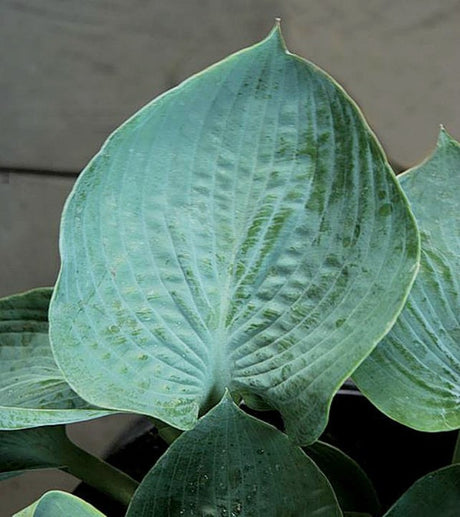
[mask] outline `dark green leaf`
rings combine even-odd
[[[460,514],[460,465],[453,465],[434,472],[427,475],[416,482],[395,504],[383,517],[458,517]]]
[[[226,395],[220,404],[200,419],[194,429],[181,435],[146,476],[135,494],[126,517],[226,516],[267,517],[337,517],[342,515],[333,492],[325,477],[311,460],[280,431],[242,412]]]
[[[99,490],[118,500],[127,506],[137,486],[136,482],[125,474],[79,448],[67,438],[64,426],[55,426],[51,427],[41,427],[11,431],[0,431],[0,479],[5,479],[28,470],[58,468],[68,472]]]
[[[19,474],[26,470],[30,470],[52,468],[64,468],[67,464],[67,453],[72,446],[67,437],[63,426],[57,426],[55,427],[43,427],[13,431],[0,431],[0,472],[7,477],[11,475]]]
[[[314,460],[317,465],[326,476],[331,484],[343,511],[348,512],[368,512],[371,514],[379,515],[380,509],[380,505],[377,494],[371,482],[365,473],[356,462],[338,449],[328,444],[321,442],[317,442],[305,449],[309,457]]]

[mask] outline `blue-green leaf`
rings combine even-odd
[[[80,398],[68,385],[53,358],[48,335],[48,308],[52,292],[52,288],[43,288],[0,299],[0,429],[15,429],[80,421],[102,416],[112,412],[94,407]]]
[[[30,506],[12,516],[15,517],[104,517],[104,515],[92,506],[77,497],[65,492],[57,491],[51,491],[46,493],[37,501]]]
[[[424,163],[402,175],[400,182],[409,199],[421,232],[422,242],[421,266],[406,306],[391,331],[354,375],[354,379],[363,393],[382,411],[394,419],[408,426],[425,431],[440,431],[460,428],[460,214],[459,203],[460,181],[460,145],[442,129],[436,150]]]
[[[310,63],[287,52],[277,27],[265,40],[218,63],[150,103],[115,132],[79,178],[63,214],[61,241],[62,268],[51,307],[51,340],[57,362],[78,394],[96,405],[151,415],[183,430],[194,427],[198,414],[219,401],[227,387],[233,394],[250,393],[282,413],[289,435],[300,444],[314,441],[326,425],[329,403],[341,384],[389,330],[403,305],[417,269],[418,235],[406,201],[378,143],[353,102],[331,78]]]
[[[310,459],[282,433],[273,427],[246,414],[237,407],[226,395],[218,406],[201,418],[194,429],[181,435],[146,476],[136,492],[128,509],[127,517],[227,516],[280,517],[338,517],[342,515],[331,487],[322,473]]]
[[[401,497],[383,517],[458,517],[460,512],[460,465],[452,465],[429,474],[419,480],[404,494]]]

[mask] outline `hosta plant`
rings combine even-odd
[[[381,148],[356,105],[336,82],[314,65],[288,52],[277,25],[265,40],[214,65],[151,102],[114,132],[81,174],[63,210],[60,243],[62,266],[55,289],[39,289],[0,300],[0,470],[5,478],[30,469],[63,468],[127,505],[127,517],[168,516],[379,516],[383,513],[369,479],[354,461],[319,439],[326,425],[332,398],[350,375],[365,396],[391,418],[420,431],[446,431],[460,428],[459,263],[460,241],[458,195],[460,184],[460,145],[442,130],[435,153],[423,164],[396,178]],[[66,437],[64,424],[105,416],[118,411],[150,416],[170,447],[140,483],[78,448]],[[385,515],[389,517],[454,517],[460,513],[460,466],[455,463],[420,479]],[[51,491],[17,515],[102,515],[99,511],[71,494]],[[282,431],[263,421],[266,408],[279,412],[284,423]]]

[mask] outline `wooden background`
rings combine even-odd
[[[194,73],[231,53],[264,37],[273,24],[274,17],[281,15],[283,31],[290,49],[321,66],[342,83],[360,105],[394,163],[399,169],[418,163],[434,147],[440,122],[455,138],[460,139],[459,64],[460,2],[456,0],[320,0],[176,0],[158,1],[136,0],[0,0],[0,296],[54,283],[58,268],[57,242],[60,211],[77,175],[112,130],[149,100]],[[0,487],[0,515],[5,516],[26,504],[48,487],[71,487],[75,482],[69,477],[48,475],[9,480]],[[126,416],[95,423],[72,426],[72,431],[82,443],[99,453],[127,422]]]
[[[78,173],[114,128],[149,100],[194,73],[231,53],[264,37],[272,25],[275,16],[282,16],[284,32],[289,48],[323,67],[343,84],[360,105],[394,163],[404,168],[419,161],[433,148],[440,123],[460,139],[459,67],[460,1],[328,0],[184,0],[180,1],[106,0],[1,0],[0,5],[0,100],[0,295],[54,282],[58,265],[57,232],[62,205]]]

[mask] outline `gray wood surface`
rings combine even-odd
[[[4,171],[0,173],[0,297],[36,287],[54,285],[59,266],[58,249],[58,231],[61,211],[67,196],[75,181],[75,177],[55,177],[44,174],[31,175]]]
[[[57,170],[79,170],[97,150],[109,133],[141,106],[163,91],[170,88],[191,74],[264,36],[272,25],[276,4],[275,0],[193,0],[179,1],[111,0],[3,0],[1,5],[0,28],[0,71],[0,97],[7,100],[3,105],[0,120],[0,160],[6,165]]]
[[[459,70],[460,4],[458,0],[409,0],[404,2],[392,0],[248,0],[176,0],[162,1],[128,0],[3,0],[0,7],[0,97],[2,101],[0,121],[0,165],[58,170],[80,170],[110,132],[137,109],[161,92],[226,55],[262,38],[272,25],[274,16],[282,16],[284,32],[290,48],[320,65],[343,82],[363,108],[391,157],[402,164],[409,165],[421,159],[432,146],[441,122],[454,134],[460,135]]]

